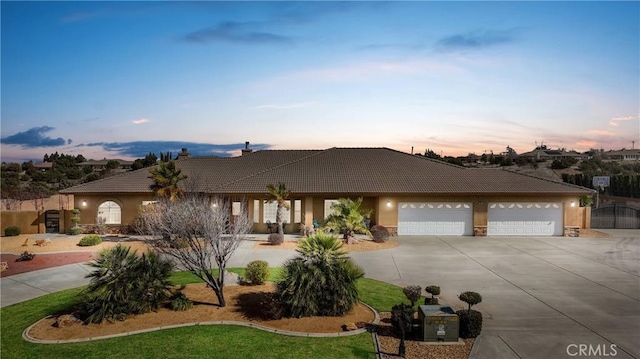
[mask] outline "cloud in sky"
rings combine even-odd
[[[612,136],[616,135],[612,132],[607,130],[592,130],[587,132],[589,133],[589,134],[601,136]]]
[[[132,122],[133,124],[138,125],[148,123],[152,121],[146,118],[139,118],[141,119],[133,120]]]
[[[623,122],[635,120],[639,118],[638,116],[622,116],[618,117],[615,117],[610,119],[609,121],[609,125],[614,126],[619,126],[620,122]]]
[[[307,107],[312,106],[316,104],[316,102],[303,102],[303,103],[281,104],[269,104],[256,106],[256,108],[261,109],[286,110],[289,109],[294,109]]]
[[[515,40],[514,34],[514,30],[478,30],[465,33],[455,34],[438,40],[435,47],[443,51],[449,51],[473,49],[479,49],[512,42]]]
[[[44,147],[62,146],[68,143],[71,143],[71,139],[66,140],[60,137],[58,138],[52,138],[44,135],[49,132],[55,129],[49,126],[33,127],[26,131],[17,133],[0,139],[0,142],[10,145],[18,145],[25,148]]]
[[[202,44],[219,41],[246,44],[288,45],[294,45],[293,38],[286,36],[268,32],[259,31],[257,23],[245,22],[236,22],[228,21],[217,25],[192,32],[184,36],[183,39],[188,42]]]
[[[150,153],[161,153],[171,152],[177,154],[183,148],[187,148],[188,152],[193,156],[217,156],[226,157],[231,156],[232,152],[237,151],[245,147],[245,143],[227,144],[213,144],[189,142],[171,141],[135,141],[133,142],[102,142],[82,144],[76,147],[100,147],[104,150],[136,158],[141,158]],[[250,148],[254,150],[262,150],[270,147],[270,145],[264,144],[251,144]]]
[[[404,61],[391,61],[365,62],[349,64],[333,67],[308,70],[294,73],[285,77],[289,79],[300,80],[310,80],[333,81],[356,81],[376,77],[388,75],[403,75],[407,76],[420,75],[433,75],[447,73],[458,73],[463,71],[463,69],[453,64],[442,62],[426,60],[408,60]]]

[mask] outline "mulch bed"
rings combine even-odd
[[[29,261],[15,262],[19,255],[9,254],[0,254],[0,261],[7,262],[8,268],[0,273],[0,277],[5,277],[17,274],[48,268],[70,264],[79,263],[83,263],[91,261],[94,257],[94,253],[88,252],[67,252],[65,253],[37,254],[32,260]]]

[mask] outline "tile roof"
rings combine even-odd
[[[258,151],[238,157],[225,158],[217,157],[196,157],[177,161],[177,166],[189,177],[184,184],[187,189],[208,193],[235,194],[266,194],[266,184],[283,182],[292,193],[309,195],[326,193],[349,194],[453,194],[563,194],[582,195],[591,193],[589,189],[560,182],[556,182],[499,169],[470,169],[423,157],[411,155],[386,148],[331,148],[324,150],[270,150]],[[64,193],[133,193],[150,192],[149,186],[151,182],[147,168],[76,186],[60,191]]]

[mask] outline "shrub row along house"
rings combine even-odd
[[[498,169],[469,169],[385,148],[332,148],[324,150],[267,150],[255,151],[245,148],[239,157],[198,157],[180,156],[175,165],[188,177],[181,185],[187,190],[233,201],[232,209],[236,215],[245,202],[254,223],[254,233],[266,233],[269,223],[275,223],[277,203],[268,201],[267,185],[283,182],[290,192],[289,200],[290,209],[285,212],[285,233],[298,232],[302,226],[312,226],[315,221],[320,223],[330,214],[331,206],[339,198],[363,198],[362,208],[372,210],[371,224],[383,225],[399,235],[562,235],[568,227],[589,227],[589,211],[578,206],[580,197],[591,195],[591,190],[574,185],[542,179]],[[60,192],[74,194],[76,208],[81,208],[83,223],[89,224],[92,219],[101,216],[109,226],[126,225],[134,221],[141,206],[151,203],[155,200],[148,168],[72,187]]]

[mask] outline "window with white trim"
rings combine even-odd
[[[233,201],[235,202],[232,202],[232,215],[235,216],[239,215],[242,211],[242,202],[237,201]]]
[[[340,201],[336,200],[324,200],[324,217],[325,219],[331,215],[331,214],[338,213],[333,209],[330,207],[334,204],[336,204]]]
[[[272,223],[276,223],[277,208],[278,202],[274,201],[270,203],[264,200],[263,214],[263,218],[265,224],[268,220]],[[282,220],[290,223],[290,219],[291,217],[289,208],[282,207]],[[286,203],[290,206],[290,201],[287,199]]]
[[[103,218],[106,225],[107,224],[121,224],[121,210],[120,206],[116,203],[112,201],[106,201],[101,204],[98,208],[98,217]]]
[[[254,200],[253,206],[253,222],[256,223],[260,223],[260,200]]]
[[[300,223],[302,222],[301,217],[301,200],[294,200],[294,218],[293,223]]]

